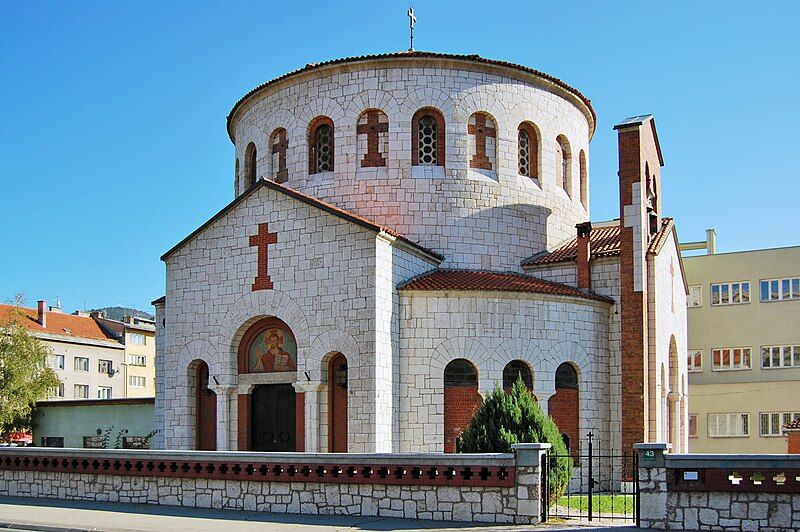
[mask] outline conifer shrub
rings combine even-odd
[[[497,384],[490,395],[485,398],[473,416],[466,430],[462,433],[459,453],[512,453],[511,445],[517,443],[551,443],[550,451],[551,467],[549,473],[550,503],[553,504],[565,491],[572,474],[572,462],[560,431],[552,418],[545,414],[520,377],[507,395]]]

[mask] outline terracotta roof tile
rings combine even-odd
[[[57,312],[46,312],[46,327],[42,327],[38,321],[38,313],[37,309],[0,304],[0,326],[6,326],[16,319],[15,313],[20,312],[18,323],[32,332],[99,340],[114,340],[103,332],[101,328],[93,318]]]
[[[533,293],[574,297],[612,303],[614,299],[591,292],[582,290],[563,284],[547,281],[530,276],[511,272],[501,272],[447,269],[436,269],[401,284],[397,289],[402,290],[437,291],[492,291]]]
[[[619,225],[592,228],[590,236],[592,259],[611,256],[620,256],[620,239],[621,231]],[[576,261],[577,256],[577,237],[548,253],[531,257],[522,262],[523,267]],[[672,218],[663,218],[661,227],[652,239],[648,247],[648,252],[654,254],[658,252],[665,241],[674,224]]]

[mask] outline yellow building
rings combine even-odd
[[[121,322],[102,317],[95,318],[101,326],[115,336],[124,344],[125,354],[125,398],[155,397],[155,359],[156,355],[155,342],[155,324],[153,320],[142,317],[130,316],[125,316]]]
[[[708,254],[683,258],[690,294],[688,300],[688,348],[690,433],[689,452],[708,453],[786,453],[786,443],[781,427],[786,421],[800,416],[800,246],[715,254],[715,233],[709,229],[707,242],[682,244],[683,251],[705,248]]]

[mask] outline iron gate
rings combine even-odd
[[[639,499],[638,462],[635,452],[616,454],[594,451],[593,433],[589,432],[586,451],[560,455],[549,453],[542,456],[542,522],[546,522],[552,518],[575,519],[590,521],[631,521],[639,525]],[[563,493],[559,497],[552,489],[551,480],[558,477],[564,460],[571,460],[572,464],[571,476]]]

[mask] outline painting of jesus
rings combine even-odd
[[[281,372],[296,371],[297,367],[297,348],[293,337],[281,328],[273,327],[265,330],[258,334],[251,344],[248,355],[249,363],[249,371],[254,372]]]

